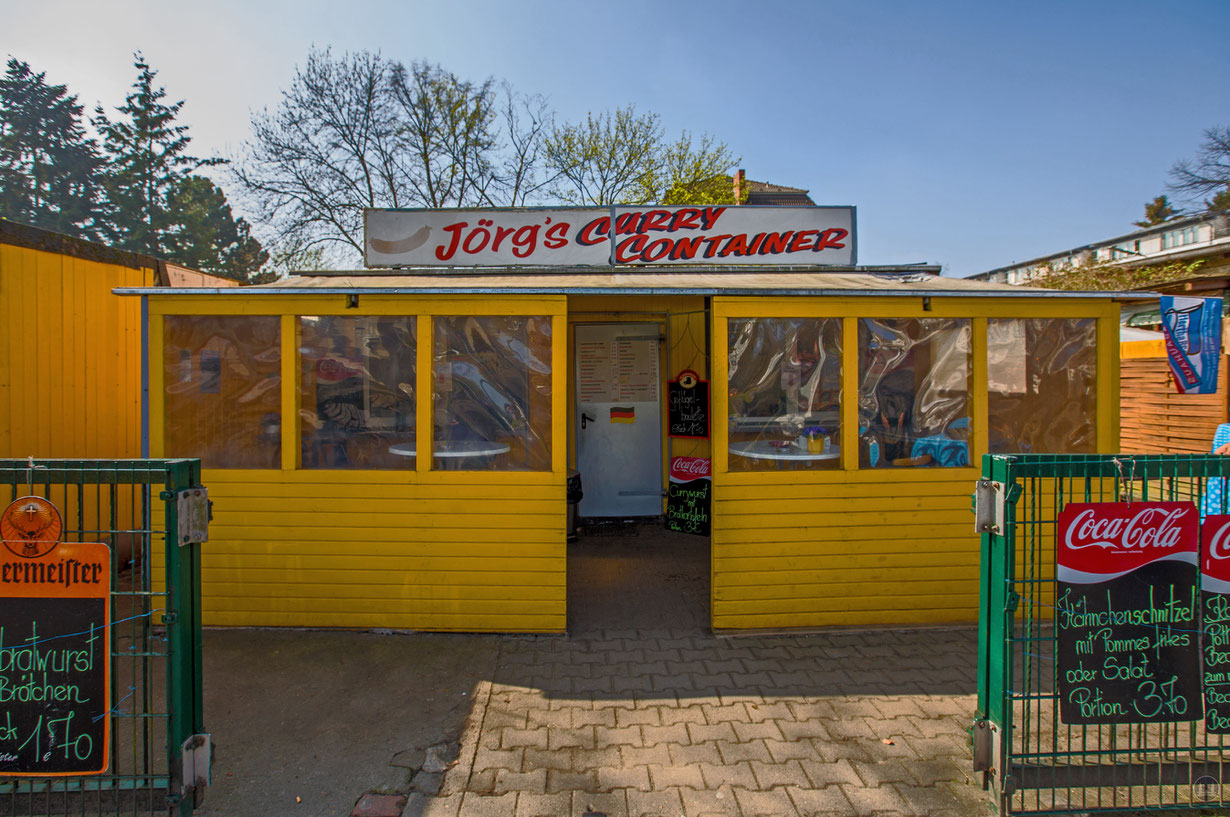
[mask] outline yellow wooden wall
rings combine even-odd
[[[362,295],[357,309],[347,309],[345,296],[155,296],[151,297],[151,360],[162,361],[162,321],[169,314],[282,315],[282,468],[264,470],[205,469],[202,476],[215,506],[209,541],[202,549],[202,619],[206,625],[365,627],[449,631],[563,632],[566,624],[565,495],[566,440],[564,436],[566,339],[565,299],[548,297],[488,299],[414,298]],[[431,371],[429,315],[553,315],[552,471],[543,473],[432,471],[423,443],[431,437],[430,387],[417,389],[417,466],[402,471],[298,470],[299,445],[295,315],[419,315],[418,370],[421,384]],[[154,457],[163,453],[162,371],[156,366],[151,369],[151,441]]]
[[[978,619],[979,539],[974,533],[970,499],[979,468],[908,468],[857,470],[857,322],[849,318],[971,318],[973,351],[971,462],[979,465],[987,447],[986,322],[989,317],[1090,317],[1098,319],[1098,452],[1111,452],[1118,448],[1118,308],[1112,301],[1075,299],[1042,300],[932,298],[927,312],[921,298],[759,299],[713,298],[713,412],[716,442],[723,438],[726,421],[727,318],[738,317],[843,317],[842,469],[833,471],[728,472],[725,446],[715,445],[712,550],[712,622],[715,629],[806,627],[854,625],[932,624]]]
[[[117,297],[110,292],[117,287],[153,286],[156,272],[150,267],[136,268],[0,243],[0,457],[75,458],[128,458],[141,456],[141,307],[138,299]]]

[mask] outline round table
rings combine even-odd
[[[840,459],[840,449],[835,446],[824,452],[812,452],[793,443],[783,447],[774,446],[767,439],[729,444],[729,453],[751,459],[768,460],[780,462],[810,462]]]
[[[444,459],[459,459],[477,457],[485,457],[508,453],[511,445],[497,442],[481,440],[463,440],[461,441],[434,441],[432,447],[433,457]],[[396,455],[410,457],[417,456],[416,443],[403,443],[389,446],[389,452]]]

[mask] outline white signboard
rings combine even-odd
[[[371,268],[445,266],[496,266],[723,265],[728,264],[853,266],[856,262],[853,207],[762,207],[716,206],[577,208],[566,209],[370,210],[365,211],[366,265]]]

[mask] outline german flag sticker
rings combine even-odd
[[[610,409],[610,421],[612,424],[619,423],[635,423],[635,407],[625,407],[615,406]]]

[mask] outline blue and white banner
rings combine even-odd
[[[1177,390],[1181,393],[1212,394],[1217,391],[1218,366],[1220,354],[1222,298],[1207,299],[1161,296],[1160,307],[1165,343],[1170,366]]]

